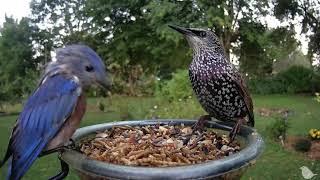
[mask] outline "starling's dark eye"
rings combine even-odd
[[[203,32],[200,32],[199,36],[202,37],[206,37],[206,32],[202,31]]]
[[[92,72],[94,70],[93,66],[89,65],[85,67],[85,70],[88,72]]]

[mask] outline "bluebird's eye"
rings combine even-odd
[[[89,65],[85,67],[85,70],[88,72],[92,72],[94,70],[93,66]]]
[[[206,37],[206,32],[202,31],[203,32],[200,32],[199,36],[202,37]]]

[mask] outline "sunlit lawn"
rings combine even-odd
[[[254,166],[250,167],[242,179],[292,179],[302,179],[301,173],[299,167],[303,166],[307,166],[316,173],[320,173],[320,161],[312,161],[305,158],[299,153],[292,151],[285,150],[277,143],[268,138],[264,130],[267,125],[274,121],[274,118],[269,118],[261,117],[256,114],[256,127],[264,137],[266,143],[264,153]],[[163,107],[170,108],[170,105],[164,102],[157,102],[154,98],[128,97],[114,97],[111,101],[107,99],[105,112],[99,112],[97,105],[97,101],[102,99],[90,99],[86,115],[81,125],[83,126],[112,121],[120,120],[124,118],[137,119],[144,119],[151,116],[150,110],[157,104],[159,108]],[[306,96],[272,95],[260,96],[254,96],[254,101],[255,107],[282,107],[291,109],[294,111],[293,115],[289,118],[290,124],[289,134],[301,135],[305,135],[310,128],[320,128],[320,103],[317,103],[312,97]],[[51,155],[46,157],[41,158],[34,163],[30,171],[25,175],[24,179],[45,179],[57,173],[59,169],[59,164],[56,155]],[[17,116],[0,117],[0,156],[3,157],[6,149],[12,126]],[[181,101],[181,107],[190,108],[183,112],[188,112],[188,114],[177,114],[176,117],[195,118],[199,113],[199,107],[192,107],[185,105]],[[4,179],[6,172],[6,168],[1,169],[0,179]],[[78,179],[75,173],[71,172],[67,179]],[[16,111],[22,107],[18,105],[10,109],[10,111]]]

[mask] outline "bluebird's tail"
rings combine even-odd
[[[8,166],[7,177],[6,175],[6,180],[11,180],[11,174],[12,164],[12,160],[10,160],[10,162]]]
[[[7,160],[11,157],[12,153],[11,149],[10,148],[10,143],[9,143],[6,154],[5,155],[5,156],[1,162],[0,160],[0,168],[3,167],[3,166]]]

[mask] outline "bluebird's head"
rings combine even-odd
[[[204,49],[212,50],[215,52],[220,53],[220,52],[224,53],[224,52],[223,48],[219,39],[211,30],[207,30],[198,28],[185,28],[173,25],[169,25],[169,27],[179,32],[185,36],[189,44],[193,49],[193,50],[197,50],[201,48]]]
[[[108,80],[108,76],[106,72],[106,69],[101,59],[92,49],[87,46],[83,45],[69,45],[65,47],[57,49],[56,54],[56,61],[51,62],[46,69],[46,74],[52,71],[62,73],[69,75],[73,75],[77,76],[81,84],[85,89],[93,85],[103,86],[101,87],[108,89],[110,88],[110,84]]]

